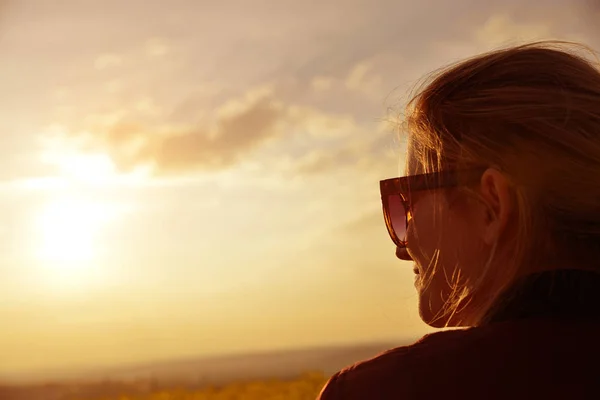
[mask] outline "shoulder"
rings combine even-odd
[[[504,376],[515,387],[528,382],[517,381],[521,376],[533,380],[532,371],[540,370],[540,383],[547,378],[547,374],[541,372],[555,365],[557,359],[565,360],[565,365],[576,361],[581,365],[592,365],[600,354],[597,337],[600,332],[600,326],[540,321],[521,321],[519,322],[497,323],[489,326],[438,332],[426,335],[412,345],[391,349],[371,359],[347,367],[332,376],[322,391],[320,400],[386,399],[391,398],[406,399],[443,397],[446,393],[437,391],[443,388],[453,387],[468,375],[472,386],[494,384],[493,380]],[[494,376],[485,373],[492,364],[495,372]],[[583,361],[582,354],[586,354],[587,359]]]
[[[456,350],[456,344],[464,341],[464,336],[470,336],[468,331],[462,330],[438,332],[426,335],[413,344],[388,350],[370,359],[355,363],[339,371],[331,377],[321,392],[319,400],[381,398],[386,398],[393,395],[399,398],[414,398],[414,383],[416,378],[423,375],[432,358],[443,358],[445,353]]]

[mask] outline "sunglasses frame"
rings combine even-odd
[[[408,230],[408,223],[412,218],[412,214],[410,198],[410,193],[418,191],[431,190],[452,187],[474,183],[480,180],[482,175],[490,167],[477,167],[473,168],[450,170],[399,177],[382,180],[380,182],[380,189],[384,218],[388,233],[396,246],[402,248],[407,246],[406,241],[400,240],[394,230],[389,209],[389,195],[398,195],[403,204],[405,212],[406,228]]]

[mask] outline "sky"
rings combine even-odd
[[[600,3],[593,1],[513,1],[296,0],[178,1],[0,0],[0,321],[0,376],[36,370],[141,362],[213,354],[385,340],[402,343],[432,331],[419,320],[411,263],[397,260],[382,217],[378,180],[402,175],[406,141],[398,136],[395,122],[414,85],[430,71],[480,52],[530,40],[554,38],[581,41],[600,51]]]

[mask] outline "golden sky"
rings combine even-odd
[[[388,122],[402,106],[408,91],[425,72],[474,53],[529,39],[561,38],[584,41],[598,49],[600,9],[594,1],[551,1],[532,5],[521,2],[357,0],[309,1],[281,0],[161,1],[16,0],[0,2],[0,273],[0,375],[26,370],[164,359],[205,354],[335,343],[413,338],[429,331],[418,318],[411,265],[397,260],[382,220],[378,181],[401,173],[405,146]]]

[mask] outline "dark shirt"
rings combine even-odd
[[[508,300],[492,308],[480,326],[464,329],[442,331],[427,335],[414,344],[390,350],[374,358],[348,367],[332,376],[321,392],[319,400],[392,399],[396,400],[437,399],[600,399],[600,273],[578,270],[559,270],[533,274],[515,284],[506,296]]]

